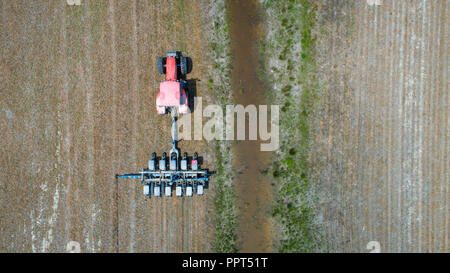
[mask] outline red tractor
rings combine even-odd
[[[175,187],[176,196],[181,197],[184,195],[190,198],[193,194],[202,195],[204,189],[208,188],[209,179],[212,174],[208,169],[200,169],[200,160],[196,151],[190,159],[185,152],[181,158],[177,144],[178,140],[176,123],[178,114],[184,114],[188,112],[188,98],[186,76],[192,69],[192,60],[188,57],[183,57],[179,51],[169,51],[166,57],[162,57],[158,59],[158,69],[160,74],[166,74],[166,79],[160,83],[160,89],[156,101],[156,106],[158,114],[162,115],[170,113],[172,120],[172,148],[167,155],[165,151],[161,157],[157,157],[155,152],[148,162],[148,168],[144,168],[138,173],[133,173],[120,175],[116,175],[116,178],[135,178],[140,179],[144,187],[143,191],[145,195],[150,196],[160,197],[164,195],[168,197],[172,195],[172,189]]]
[[[182,56],[179,51],[168,51],[167,56],[158,58],[158,70],[160,74],[166,74],[166,79],[160,83],[160,88],[156,100],[156,109],[158,114],[163,115],[171,112],[173,113],[184,114],[188,112],[188,101],[187,84],[185,80],[186,74],[190,73],[192,69],[192,62],[190,58]]]

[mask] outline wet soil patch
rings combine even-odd
[[[239,210],[239,235],[240,251],[245,252],[266,252],[271,251],[272,244],[270,222],[268,214],[271,197],[271,188],[270,183],[262,173],[270,161],[270,152],[260,152],[260,141],[246,141],[235,141],[232,150],[234,159],[233,164],[236,171],[236,188]],[[232,44],[233,63],[232,80],[234,103],[246,106],[250,104],[259,105],[267,104],[265,97],[265,91],[261,82],[258,78],[258,40],[262,25],[261,10],[257,1],[228,1],[228,14],[230,21],[230,32]],[[245,132],[248,140],[248,124]]]

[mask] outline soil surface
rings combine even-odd
[[[94,1],[82,0],[80,6],[70,6],[64,1],[2,1],[2,3],[0,118],[0,220],[0,252],[65,252],[69,241],[78,241],[83,252],[210,252],[214,226],[214,192],[206,189],[203,197],[145,199],[139,181],[130,179],[115,181],[114,174],[135,172],[146,166],[152,152],[161,153],[170,149],[171,119],[156,115],[155,104],[158,82],[164,78],[157,73],[156,60],[170,50],[179,50],[193,59],[193,70],[189,77],[193,93],[203,97],[203,106],[213,102],[207,91],[206,51],[210,50],[202,29],[206,13],[202,1]],[[448,252],[449,225],[448,188],[449,175],[448,140],[448,1],[381,1],[383,5],[369,6],[366,1],[320,0],[317,4],[317,22],[314,30],[320,90],[317,115],[313,121],[311,167],[315,190],[318,194],[319,222],[331,252],[366,252],[369,241],[378,241],[382,252]],[[238,235],[243,253],[272,251],[273,232],[267,214],[271,199],[271,183],[260,173],[269,162],[270,153],[260,151],[260,142],[242,141],[234,144],[233,153],[237,172],[235,182],[240,215]],[[266,104],[263,87],[258,80],[258,35],[263,22],[256,1],[236,1],[229,1],[230,30],[234,68],[233,73],[233,97],[238,104]],[[204,167],[214,169],[214,153],[204,141],[180,141],[179,147],[190,154],[196,151],[203,157]]]
[[[321,84],[325,87],[321,96],[319,115],[314,125],[316,132],[313,146],[315,153],[313,160],[317,178],[322,183],[318,191],[322,222],[331,251],[364,252],[369,241],[379,241],[381,252],[448,252],[449,211],[448,202],[449,161],[448,154],[449,117],[448,104],[448,0],[426,1],[383,1],[381,6],[369,6],[366,1],[323,1],[318,2],[317,45]]]
[[[3,30],[1,39],[2,57],[2,84],[0,100],[0,141],[2,148],[0,155],[1,218],[0,231],[0,252],[65,252],[69,241],[79,242],[83,252],[209,252],[213,227],[208,219],[213,219],[213,214],[208,216],[208,208],[213,207],[213,193],[205,190],[205,196],[188,198],[144,198],[139,180],[114,180],[114,174],[135,172],[144,167],[153,151],[160,155],[171,148],[171,119],[156,115],[155,105],[158,83],[164,77],[158,74],[156,65],[157,57],[164,56],[168,50],[179,50],[193,59],[193,70],[187,79],[199,79],[195,82],[197,96],[206,97],[204,55],[206,41],[201,29],[202,7],[198,1],[92,1],[82,0],[80,6],[70,6],[64,1],[3,1],[1,5]],[[192,155],[195,150],[204,158],[204,168],[213,166],[213,154],[203,141],[181,141],[178,147]]]
[[[240,245],[242,252],[272,252],[272,239],[271,222],[267,216],[270,211],[271,191],[271,185],[266,176],[261,173],[269,165],[271,152],[260,152],[261,141],[249,141],[247,124],[246,129],[246,140],[234,142],[232,150],[234,162],[233,163],[234,169],[237,170],[235,181],[239,212],[239,226],[238,233]],[[258,40],[262,27],[261,12],[258,1],[229,1],[230,36],[232,44],[233,63],[232,80],[234,103],[246,106],[253,103],[258,109],[258,105],[267,105],[265,98],[265,91],[258,77]]]

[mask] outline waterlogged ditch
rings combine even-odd
[[[314,21],[314,10],[310,1],[299,1],[227,1],[215,1],[213,27],[209,39],[215,62],[208,84],[210,90],[222,106],[229,104],[256,105],[272,104],[280,106],[280,150],[270,153],[260,151],[260,141],[240,141],[236,142],[220,141],[215,142],[217,175],[214,182],[215,194],[216,223],[214,249],[218,252],[250,251],[255,252],[274,251],[287,252],[304,252],[321,250],[321,238],[314,224],[314,196],[309,181],[309,122],[314,108],[315,92],[318,87],[314,77],[315,70],[313,40],[311,33]],[[228,14],[223,14],[226,6]]]
[[[234,181],[236,186],[237,200],[239,211],[238,217],[239,225],[239,244],[241,252],[272,252],[272,224],[268,216],[271,202],[271,180],[261,172],[270,164],[270,152],[261,151],[261,141],[244,141],[234,142],[232,147],[233,159],[233,167],[236,172]],[[229,1],[228,9],[230,21],[230,35],[232,43],[233,64],[232,79],[233,98],[235,103],[245,105],[266,105],[265,90],[258,76],[258,40],[261,34],[262,20],[260,5],[257,1]]]

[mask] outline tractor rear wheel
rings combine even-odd
[[[166,59],[165,57],[162,57],[158,58],[158,72],[161,74],[165,74],[166,72],[165,63],[166,65]]]
[[[180,61],[181,70],[181,74],[184,75],[188,74],[188,66],[187,59],[186,57],[182,57]]]

